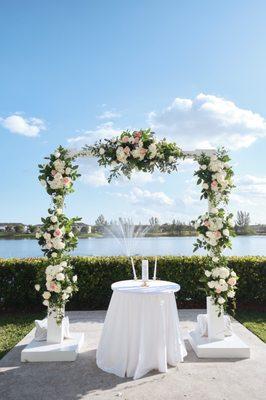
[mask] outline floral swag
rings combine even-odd
[[[49,265],[46,269],[46,281],[42,288],[40,283],[34,285],[37,291],[42,290],[43,304],[57,313],[57,319],[59,324],[63,317],[65,304],[77,289],[77,276],[73,274],[68,253],[76,247],[78,240],[72,229],[75,222],[80,221],[77,217],[69,219],[63,213],[65,196],[74,191],[73,182],[80,176],[77,171],[79,166],[72,164],[77,157],[93,157],[97,158],[99,166],[110,167],[109,182],[123,174],[130,179],[133,170],[152,173],[156,169],[162,172],[170,173],[177,170],[179,161],[189,156],[173,143],[169,143],[165,140],[157,141],[149,129],[132,132],[126,130],[118,137],[96,142],[94,146],[85,146],[81,151],[74,154],[60,146],[56,151],[47,158],[48,162],[39,166],[40,170],[39,180],[51,197],[52,207],[48,209],[49,216],[42,219],[42,227],[36,236],[44,254],[49,260]],[[221,310],[227,307],[230,299],[234,308],[235,305],[235,295],[237,279],[235,272],[228,268],[226,258],[222,255],[224,250],[231,247],[230,236],[233,236],[233,227],[232,214],[227,214],[223,206],[228,203],[230,191],[234,186],[232,181],[233,171],[229,164],[230,159],[225,150],[221,149],[209,156],[204,153],[198,156],[193,156],[200,168],[193,173],[198,179],[196,184],[201,185],[201,199],[207,199],[209,203],[209,211],[193,222],[198,234],[194,249],[204,248],[208,253],[205,273],[201,280],[207,295],[211,296]]]

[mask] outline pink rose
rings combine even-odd
[[[55,176],[57,172],[56,170],[52,170],[51,173],[52,176]]]
[[[230,277],[227,282],[230,286],[232,286],[236,285],[236,279],[234,277]]]
[[[61,229],[57,228],[54,232],[54,236],[59,237],[63,236],[62,235],[62,233]]]
[[[218,185],[217,181],[216,180],[212,181],[211,186],[211,187],[216,188]]]
[[[218,294],[220,294],[221,293],[221,289],[219,288],[218,288],[214,291]]]
[[[140,139],[141,135],[141,132],[139,131],[135,131],[134,133],[134,137]]]
[[[139,137],[135,137],[134,142],[136,144],[139,142],[140,138]]]
[[[124,136],[121,141],[124,143],[127,143],[129,140],[129,136]]]
[[[216,238],[218,239],[222,237],[220,236],[222,236],[220,231],[217,231],[214,233]]]
[[[53,281],[51,281],[50,284],[50,289],[48,290],[53,291],[57,291],[58,287],[56,283]]]
[[[63,180],[63,182],[65,186],[69,186],[71,183],[71,179],[68,177],[64,177]]]
[[[143,148],[142,149],[141,147],[139,151],[141,155],[145,155],[147,153],[147,149]]]
[[[207,220],[204,221],[204,226],[209,227],[210,226],[210,222]]]
[[[130,149],[127,145],[124,149],[124,153],[127,155],[131,154],[130,153]]]

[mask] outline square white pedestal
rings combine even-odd
[[[188,338],[190,343],[198,358],[250,358],[250,349],[238,336],[233,333],[232,336],[228,336],[221,340],[212,340],[207,337],[202,337],[199,332],[200,331],[195,330],[189,332]]]
[[[84,341],[84,333],[71,332],[71,338],[65,340],[60,344],[56,344],[48,343],[45,341],[37,341],[33,340],[22,350],[21,355],[21,362],[50,362],[71,361],[75,361],[79,352]]]

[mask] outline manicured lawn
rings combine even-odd
[[[10,350],[34,327],[34,319],[40,319],[44,318],[44,315],[39,313],[33,314],[14,314],[4,314],[0,315],[0,359]]]
[[[237,310],[236,313],[235,318],[240,322],[248,329],[258,336],[262,341],[266,342],[266,312],[261,311],[245,310]]]

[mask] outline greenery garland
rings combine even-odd
[[[227,214],[222,205],[228,203],[230,193],[234,185],[232,180],[233,174],[232,168],[229,164],[230,158],[224,149],[220,149],[214,154],[210,156],[203,153],[195,159],[199,165],[199,169],[193,174],[198,177],[197,184],[201,186],[201,199],[204,198],[209,201],[209,211],[193,222],[196,229],[199,235],[194,246],[194,251],[200,248],[204,248],[208,252],[207,263],[204,276],[200,279],[205,285],[205,290],[207,295],[212,297],[215,304],[219,306],[220,312],[227,307],[230,299],[234,309],[235,307],[235,301],[234,301],[238,278],[235,272],[228,267],[227,259],[222,254],[226,248],[231,248],[231,241],[230,237],[234,236],[233,223],[233,214]]]
[[[161,172],[171,173],[173,171],[177,170],[178,160],[186,158],[179,147],[174,143],[169,143],[164,139],[158,142],[155,138],[154,133],[149,129],[142,130],[130,132],[129,130],[125,131],[118,137],[98,141],[92,146],[85,146],[79,155],[88,155],[96,157],[100,166],[111,167],[111,169],[108,181],[111,182],[113,178],[123,175],[130,179],[133,170],[153,173],[156,168]]]
[[[60,146],[53,154],[46,158],[49,162],[39,165],[40,173],[39,180],[51,197],[52,203],[52,207],[47,210],[49,214],[46,218],[42,218],[43,227],[35,234],[44,254],[49,260],[49,265],[46,269],[46,280],[44,288],[39,283],[34,286],[37,291],[43,290],[43,304],[48,307],[49,311],[56,310],[57,320],[59,324],[64,316],[65,305],[74,292],[78,290],[77,285],[77,276],[73,274],[72,267],[69,262],[69,258],[68,253],[76,248],[78,239],[73,232],[73,224],[81,219],[77,217],[69,219],[63,212],[64,202],[65,196],[73,192],[73,182],[80,176],[77,171],[79,166],[73,165],[73,159],[67,150]]]

